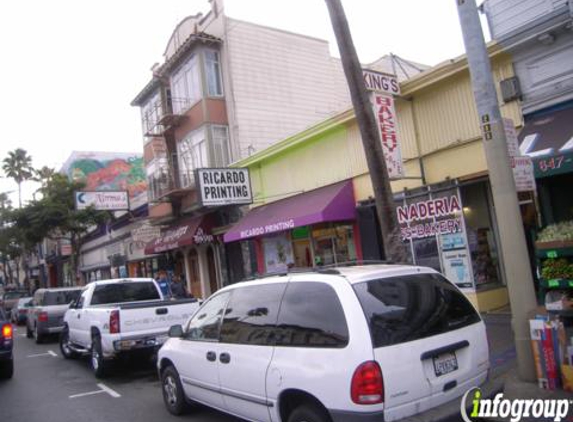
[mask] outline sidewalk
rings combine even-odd
[[[539,388],[535,382],[525,382],[518,379],[517,375],[516,354],[511,327],[511,313],[510,309],[503,309],[498,311],[482,315],[487,328],[487,332],[490,348],[491,379],[500,381],[503,386],[504,399],[573,399],[573,393],[560,390],[546,390]],[[528,420],[543,421],[543,419],[535,419],[522,419],[522,421],[527,422]],[[503,419],[493,419],[499,421],[509,421],[509,418]]]

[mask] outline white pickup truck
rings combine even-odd
[[[64,328],[60,337],[60,348],[64,357],[68,359],[84,354],[91,354],[91,367],[96,377],[103,377],[109,372],[111,360],[123,354],[135,351],[154,353],[167,338],[167,332],[173,324],[182,324],[192,315],[199,305],[196,299],[164,300],[160,288],[153,279],[134,278],[94,281],[84,288],[76,301],[72,302],[64,317]]]

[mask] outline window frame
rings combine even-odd
[[[205,49],[203,52],[204,63],[205,79],[207,95],[210,98],[220,98],[224,97],[224,92],[222,72],[221,61],[221,55],[218,50],[210,49]],[[215,85],[218,85],[219,89],[219,92],[211,93],[211,75],[214,75],[215,79]],[[208,57],[212,53],[216,58],[216,60],[212,60]]]
[[[171,96],[172,102],[172,107],[174,114],[183,114],[203,99],[204,95],[201,80],[201,69],[199,57],[195,52],[188,57],[186,61],[177,68],[172,74],[170,81]],[[179,92],[180,88],[184,92]]]

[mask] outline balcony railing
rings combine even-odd
[[[164,136],[166,132],[175,127],[178,126],[185,117],[185,113],[191,105],[191,100],[186,98],[172,98],[165,101],[158,101],[143,115],[142,120],[144,131],[144,136],[149,137],[159,137]]]

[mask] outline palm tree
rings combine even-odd
[[[43,192],[47,187],[56,172],[55,169],[51,168],[47,166],[43,166],[40,170],[34,170],[34,174],[33,180],[40,183],[41,185],[37,192]]]
[[[5,210],[11,208],[11,201],[8,194],[12,192],[1,192],[0,195],[0,211]]]
[[[19,209],[22,205],[21,192],[21,186],[24,181],[32,178],[34,174],[34,170],[32,166],[32,158],[25,149],[18,148],[13,151],[8,151],[8,156],[4,159],[2,168],[6,176],[13,179],[18,185],[18,193]]]

